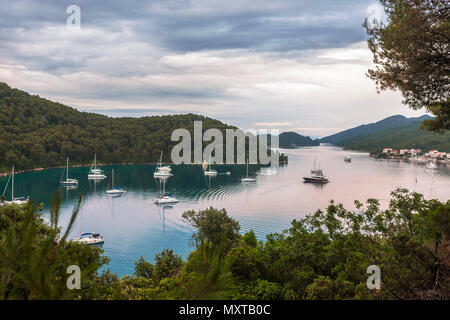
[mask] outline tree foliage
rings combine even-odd
[[[366,20],[365,26],[369,36],[368,45],[373,54],[375,68],[368,71],[368,76],[376,82],[378,90],[392,89],[401,91],[404,97],[404,102],[414,109],[425,108],[437,117],[433,120],[425,120],[424,125],[431,130],[450,129],[450,7],[447,0],[380,0],[388,19],[387,23],[377,23],[374,27],[372,21]]]
[[[57,239],[55,225],[58,210],[53,210],[50,226],[46,225],[30,207],[5,206],[0,208],[0,297],[8,299],[256,299],[448,299],[450,291],[450,201],[427,200],[420,194],[401,189],[393,191],[388,207],[381,209],[378,200],[370,199],[364,204],[355,200],[355,210],[349,210],[332,201],[326,209],[293,221],[289,230],[268,235],[265,242],[257,240],[253,231],[238,235],[239,224],[227,215],[226,211],[211,208],[186,215],[197,228],[197,246],[184,261],[171,250],[164,250],[155,257],[153,265],[142,258],[135,264],[135,275],[119,278],[108,270],[100,275],[94,271],[106,261],[97,249],[63,242],[64,236]],[[82,289],[70,291],[65,287],[65,269],[68,264],[82,265]],[[369,290],[366,285],[367,267],[376,264],[381,270],[381,289]],[[54,207],[58,206],[58,198],[55,198]]]
[[[101,256],[102,249],[84,246],[76,243],[66,241],[67,236],[77,215],[81,201],[81,196],[73,212],[70,223],[65,233],[61,235],[58,225],[59,208],[61,196],[58,192],[52,202],[50,225],[45,224],[41,217],[41,211],[36,212],[36,208],[30,204],[23,207],[16,205],[5,205],[0,207],[0,299],[73,299],[77,297],[77,292],[69,290],[66,283],[68,277],[67,268],[71,265],[80,266],[82,283],[87,283],[96,276],[98,268],[109,261],[106,257]]]
[[[4,83],[0,83],[0,140],[4,142],[0,146],[0,171],[9,171],[14,164],[18,170],[45,167],[62,166],[67,156],[72,164],[89,164],[93,159],[95,152],[99,161],[105,163],[140,163],[157,162],[160,156],[161,149],[164,153],[164,161],[169,161],[172,148],[179,142],[171,142],[171,135],[173,130],[179,128],[186,128],[193,138],[194,121],[202,121],[203,131],[213,127],[223,131],[228,128],[236,128],[227,125],[217,120],[194,114],[158,116],[135,118],[114,118],[93,113],[81,112],[70,107],[41,98],[37,96],[32,96],[23,91],[11,88]]]

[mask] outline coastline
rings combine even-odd
[[[44,167],[28,169],[17,171],[15,171],[16,176],[18,174],[29,172],[37,172],[52,169],[64,168],[67,167],[63,165],[61,166]],[[148,162],[136,163],[134,162],[130,163],[124,162],[122,163],[101,163],[96,165],[100,166],[121,165],[135,165],[139,164],[146,165],[156,165],[159,163],[155,162]],[[78,164],[74,165],[70,165],[69,168],[84,167],[90,167],[91,164]],[[9,171],[5,172],[0,172],[0,177],[7,176],[12,173]],[[161,163],[166,165],[167,164],[173,164],[171,163]]]

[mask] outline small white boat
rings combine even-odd
[[[437,165],[431,161],[426,165],[427,170],[428,169],[438,169]]]
[[[80,212],[80,238],[76,238],[69,240],[71,241],[83,244],[90,245],[94,245],[103,244],[104,242],[104,238],[99,234],[101,233],[93,233],[91,232],[83,233],[83,214],[84,213]]]
[[[98,233],[93,233],[87,232],[89,233],[85,233],[81,234],[81,237],[79,238],[72,239],[73,242],[77,242],[83,244],[89,245],[98,244],[103,244],[104,242],[104,240],[102,236]]]
[[[28,203],[29,201],[29,197],[15,197],[14,194],[14,180],[15,172],[14,167],[13,165],[11,175],[6,185],[3,193],[2,196],[3,197],[6,191],[9,184],[10,179],[12,180],[11,195],[11,201],[5,201],[0,203],[0,205],[9,205],[13,204],[18,205],[23,205]]]
[[[254,178],[249,177],[248,172],[248,160],[247,163],[246,173],[247,172],[246,176],[247,174],[246,178],[242,178],[241,181],[242,183],[251,182],[256,182],[256,179]]]
[[[208,165],[207,163],[207,168],[204,172],[204,175],[209,176],[217,176],[218,172],[215,170],[211,169],[210,162],[212,161],[209,161]]]
[[[94,159],[92,166],[91,164],[91,167],[88,175],[88,179],[102,179],[106,178],[106,176],[103,171],[104,170],[98,169],[97,170],[96,163],[96,153]]]
[[[162,204],[177,203],[180,201],[174,197],[170,194],[166,194],[155,200],[155,204]]]
[[[162,166],[162,163],[163,151],[161,151],[160,159],[158,163],[154,173],[154,177],[168,177],[172,176],[170,166]]]
[[[428,163],[426,162],[430,161],[424,158],[420,157],[415,160],[419,163],[423,164],[424,163]]]
[[[70,187],[74,187],[78,186],[78,180],[74,179],[70,179],[68,174],[69,172],[69,168],[68,163],[69,159],[67,156],[66,165],[66,180],[64,180],[60,179],[60,184],[61,186]],[[64,170],[63,173],[64,175]]]
[[[157,204],[163,204],[178,203],[179,201],[179,200],[175,198],[172,194],[168,193],[165,192],[165,187],[166,179],[163,179],[162,182],[163,184],[163,188],[161,196],[154,201],[156,205]]]
[[[344,161],[349,162],[353,161],[352,160],[352,157],[351,157],[348,155],[347,154],[344,158]]]
[[[112,184],[111,189],[107,190],[106,191],[107,194],[121,194],[127,192],[120,187],[114,187],[114,169],[112,169]]]
[[[165,171],[155,171],[154,173],[154,177],[159,177],[163,178],[172,176],[174,174],[169,173],[171,172]]]

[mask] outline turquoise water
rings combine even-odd
[[[63,228],[67,223],[74,205],[80,193],[85,194],[80,214],[71,233],[71,237],[78,237],[81,232],[100,232],[106,240],[103,249],[111,261],[107,268],[121,276],[134,273],[134,262],[142,256],[151,262],[156,254],[169,247],[185,259],[192,248],[188,243],[194,230],[180,218],[184,211],[193,209],[197,210],[209,207],[226,208],[229,214],[241,224],[241,233],[252,229],[261,241],[268,233],[279,232],[289,227],[292,220],[326,207],[331,198],[353,209],[353,199],[364,200],[371,197],[380,199],[381,205],[386,206],[390,191],[399,186],[424,193],[427,198],[431,197],[446,200],[450,198],[450,170],[444,167],[437,170],[430,170],[416,164],[372,159],[366,153],[350,152],[331,146],[321,146],[282,151],[289,155],[289,164],[281,167],[277,171],[250,165],[249,174],[257,178],[257,183],[243,184],[239,180],[246,175],[246,165],[232,166],[213,166],[219,173],[218,177],[204,177],[201,166],[195,165],[172,166],[174,175],[167,182],[165,191],[173,193],[180,202],[164,208],[153,203],[160,191],[159,181],[153,177],[155,165],[131,165],[101,166],[109,178],[96,183],[87,179],[88,167],[70,168],[70,177],[80,180],[76,190],[63,189],[62,213],[60,223]],[[48,216],[48,202],[58,187],[62,169],[50,169],[45,171],[16,174],[15,196],[29,196],[35,202],[44,202]],[[331,182],[325,185],[304,184],[302,177],[308,174],[314,163],[314,158]],[[122,187],[129,192],[115,199],[105,191],[113,167],[115,171],[115,185]],[[342,160],[347,153],[354,158],[350,164]],[[1,177],[0,188],[4,188],[8,177]],[[10,198],[10,190],[6,190],[6,198]],[[231,175],[220,174],[228,171]]]

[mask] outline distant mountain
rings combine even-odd
[[[314,140],[307,136],[303,136],[295,132],[284,132],[280,134],[279,138],[279,142],[280,148],[292,148],[304,146],[316,146],[320,145],[320,143],[319,139],[315,140]]]
[[[295,132],[284,132],[279,135],[279,146],[280,148],[289,149],[298,147],[311,146],[318,146],[321,144],[320,143],[319,139],[314,140],[307,136],[304,136],[299,134]],[[270,147],[271,143],[271,136],[270,134],[268,135],[261,135],[262,137],[267,136],[267,143]]]
[[[324,143],[331,143],[348,149],[363,150],[371,152],[379,151],[386,147],[390,147],[395,149],[406,148],[417,148],[425,150],[435,149],[446,152],[450,152],[450,132],[441,134],[425,131],[420,129],[420,125],[423,120],[432,118],[426,115],[415,118],[408,118],[398,115],[371,124],[363,125],[323,138],[320,141]]]
[[[384,119],[379,121],[375,123],[366,124],[362,125],[328,136],[319,140],[323,143],[329,143],[339,145],[350,139],[355,137],[368,135],[388,129],[396,127],[405,125],[416,122],[420,122],[426,119],[430,119],[432,117],[425,115],[420,117],[412,118],[407,118],[401,115],[396,115]]]

